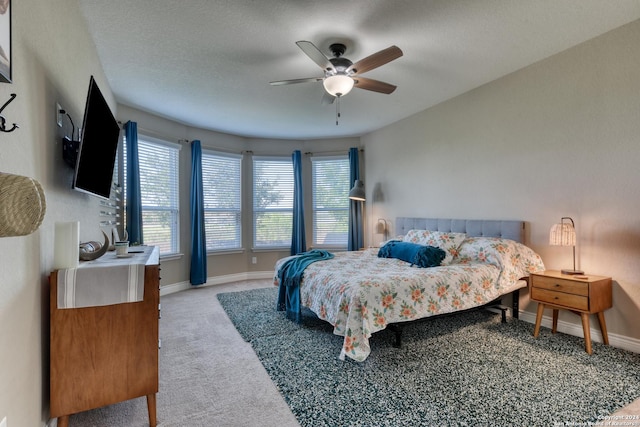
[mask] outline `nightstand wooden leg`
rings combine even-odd
[[[606,324],[603,311],[602,312],[597,313],[597,315],[599,322],[603,340],[604,345],[609,345],[608,335],[607,331]]]
[[[552,322],[552,332],[554,335],[557,331],[558,317],[559,310],[557,309],[553,309]]]
[[[157,423],[156,416],[156,395],[154,394],[150,394],[146,396],[147,398],[148,413],[149,419],[149,426],[152,427],[156,427]]]
[[[537,313],[535,326],[533,335],[537,338],[539,334],[541,322],[544,310],[544,304],[540,303],[538,303]]]
[[[585,349],[588,354],[592,354],[592,349],[590,333],[589,316],[587,313],[581,313],[582,324],[583,328],[585,343]]]
[[[68,427],[69,423],[69,415],[64,415],[66,416],[62,416],[58,417],[57,424],[58,427]]]

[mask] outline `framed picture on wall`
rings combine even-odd
[[[11,66],[11,12],[10,8],[11,0],[0,0],[0,82],[12,83]]]

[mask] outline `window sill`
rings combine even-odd
[[[238,254],[242,254],[246,251],[245,250],[244,248],[240,248],[236,249],[229,249],[211,250],[207,251],[207,256],[224,255]]]
[[[263,252],[285,252],[290,251],[290,247],[288,246],[286,247],[274,247],[256,248],[252,248],[251,251],[256,253]]]
[[[176,260],[180,259],[184,257],[184,254],[180,253],[171,253],[173,254],[168,254],[160,255],[160,260],[163,261],[167,261]]]

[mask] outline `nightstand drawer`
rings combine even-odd
[[[552,277],[534,275],[532,281],[532,287],[567,293],[569,294],[580,295],[587,297],[589,294],[589,283],[583,282],[578,282],[578,281]]]
[[[533,286],[531,290],[531,298],[536,301],[570,308],[578,310],[589,311],[589,297],[568,293],[555,291]]]

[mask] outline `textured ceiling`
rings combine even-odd
[[[192,126],[250,137],[297,139],[312,139],[362,135],[404,118],[627,23],[640,18],[639,0],[307,0],[79,0],[109,83],[118,102]],[[330,57],[328,46],[337,40],[347,45],[346,57],[355,61],[392,45],[400,46],[405,56],[363,75],[397,85],[398,89],[390,95],[355,89],[340,101],[341,117],[337,127],[335,105],[321,105],[322,83],[306,83],[283,86],[270,86],[269,81],[322,76],[322,70],[295,45],[297,40],[309,40]]]

